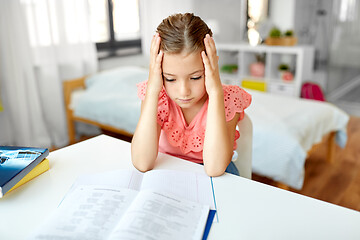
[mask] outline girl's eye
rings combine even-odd
[[[196,77],[190,78],[193,80],[198,80],[202,78],[202,76],[198,76],[200,77]]]
[[[171,82],[175,81],[175,79],[169,79],[165,77],[164,77],[166,81]]]

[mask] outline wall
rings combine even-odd
[[[198,0],[193,2],[193,6],[195,14],[199,15],[204,21],[208,23],[211,29],[211,22],[216,22],[217,28],[212,30],[217,30],[214,37],[216,41],[221,42],[231,42],[238,41],[242,40],[242,36],[245,29],[241,30],[241,26],[246,20],[246,15],[242,15],[242,11],[241,7],[245,1],[243,0],[225,0],[221,1],[213,0]]]
[[[176,0],[140,0],[140,15],[142,46],[142,51],[144,55],[149,55],[151,39],[155,32],[157,27],[161,22],[165,18],[170,15],[176,13],[193,12],[193,0],[184,0],[180,1]]]
[[[143,53],[149,55],[150,44],[152,36],[155,32],[156,28],[163,19],[171,14],[181,12],[181,13],[188,12],[192,12],[201,17],[207,24],[208,22],[210,29],[215,22],[217,29],[215,39],[222,42],[240,41],[243,33],[241,30],[245,24],[246,20],[246,12],[242,12],[242,10],[247,10],[243,7],[247,0],[225,0],[221,1],[215,0],[185,0],[181,1],[173,0],[153,0],[151,1],[141,0],[140,3],[141,28],[142,44]]]
[[[149,56],[145,56],[141,54],[137,54],[139,55],[132,55],[124,57],[118,57],[103,59],[99,61],[99,71],[101,71],[118,67],[123,66],[138,66],[146,68],[148,68],[149,64]]]
[[[295,20],[294,16],[295,8],[295,0],[269,0],[269,16],[273,24],[278,27],[281,31],[285,31],[289,29],[294,29],[295,23],[294,25]]]

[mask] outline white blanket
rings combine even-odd
[[[324,135],[332,131],[337,131],[337,141],[340,146],[344,146],[346,142],[346,125],[350,117],[338,108],[329,103],[280,96],[251,90],[247,90],[253,95],[253,102],[246,111],[253,123],[253,172],[284,183],[297,189],[301,189],[304,178],[304,164],[308,150],[315,144],[321,141]],[[72,104],[75,115],[119,128],[134,133],[140,114],[140,107],[141,103],[137,96],[136,84],[147,79],[148,73],[147,69],[135,67],[123,67],[95,75],[87,79],[87,90],[77,95]]]
[[[253,172],[284,183],[297,189],[301,189],[304,179],[304,165],[307,153],[313,145],[320,142],[323,136],[333,131],[337,131],[336,140],[340,147],[344,147],[347,139],[346,128],[349,117],[346,113],[329,103],[310,100],[287,97],[260,92],[246,89],[252,94],[253,101],[247,112],[253,123]]]
[[[134,133],[140,115],[141,101],[137,95],[137,88],[136,84],[141,82],[147,80],[148,74],[148,70],[138,67],[122,67],[102,72],[86,79],[86,91],[80,92],[82,93],[77,92],[74,99],[72,99],[72,107],[74,110],[74,115],[112,126],[121,129],[125,130],[130,133]]]

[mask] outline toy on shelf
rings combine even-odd
[[[251,76],[254,77],[263,78],[265,74],[265,55],[263,54],[256,54],[255,56],[257,61],[253,63],[251,63],[249,67],[250,73]]]

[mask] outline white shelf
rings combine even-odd
[[[266,46],[268,45],[250,46],[249,44],[237,43],[218,43],[217,48],[220,58],[220,67],[224,64],[238,64],[238,71],[233,74],[225,74],[221,73],[221,77],[224,83],[238,84],[241,85],[242,79],[251,79],[255,81],[262,81],[266,83],[267,87],[267,91],[279,94],[290,95],[288,96],[299,97],[302,83],[313,78],[314,48],[313,46]],[[265,55],[265,76],[262,78],[258,78],[250,76],[249,67],[250,64],[256,61],[255,55],[260,53]],[[294,79],[291,81],[285,81],[280,79],[278,69],[279,64],[283,63],[284,58],[286,58],[286,63],[290,65],[292,71],[294,71]]]

